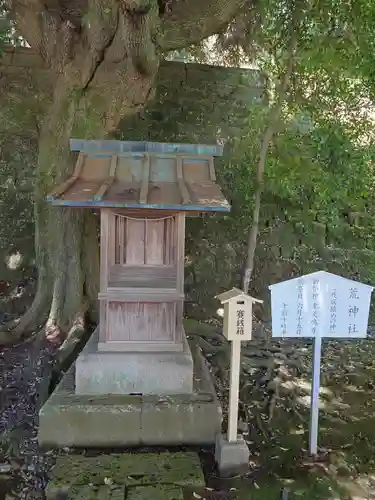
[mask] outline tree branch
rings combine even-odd
[[[41,6],[38,0],[23,0],[22,2],[17,0],[10,0],[6,2],[6,7],[9,11],[10,17],[16,22],[17,30],[22,37],[26,39],[30,46],[40,53],[41,51],[43,36],[43,30],[41,12]]]
[[[243,277],[243,290],[248,293],[250,283],[253,271],[256,246],[259,229],[260,211],[264,180],[264,174],[269,146],[277,127],[290,83],[291,74],[293,70],[297,45],[297,31],[295,15],[294,14],[290,32],[290,42],[288,50],[288,63],[279,88],[278,97],[270,112],[269,123],[264,134],[261,146],[257,168],[256,181],[256,190],[252,221],[252,226],[248,235],[246,264]]]
[[[38,52],[49,66],[56,68],[65,63],[70,56],[79,27],[66,18],[58,0],[50,0],[44,4],[39,0],[8,0],[7,7],[16,24],[18,33],[29,43],[29,45]]]
[[[249,3],[253,4],[255,0],[166,0],[162,3],[157,0],[46,0],[42,4],[40,0],[8,0],[20,33],[43,57],[49,64],[64,63],[72,56],[70,52],[82,27],[86,33],[89,47],[92,51],[93,67],[102,58],[102,52],[114,37],[114,32],[120,17],[134,23],[130,28],[134,34],[139,30],[140,35],[134,44],[135,56],[141,68],[146,67],[155,60],[156,50],[165,51],[186,47],[225,29],[238,12]],[[123,32],[121,38],[126,46],[126,32],[129,27],[119,25],[118,29]],[[127,52],[126,48],[121,49],[117,43],[117,52]]]
[[[157,38],[157,44],[162,51],[173,50],[189,46],[225,29],[238,12],[247,3],[253,4],[254,0],[172,0],[166,3],[168,7],[162,17],[160,34]]]

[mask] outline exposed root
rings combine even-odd
[[[78,344],[81,342],[82,338],[86,332],[86,322],[85,320],[88,308],[88,303],[84,304],[81,312],[77,314],[75,319],[66,339],[60,347],[58,355],[58,364],[60,365],[64,364],[65,360],[70,357],[75,350]]]
[[[54,288],[54,293],[48,297],[46,292],[42,298],[36,297],[29,310],[17,321],[7,324],[0,333],[0,345],[6,345],[13,344],[40,336],[44,336],[50,341],[60,345],[69,339],[72,335],[76,337],[85,330],[85,319],[88,309],[88,303],[81,294],[75,303],[70,302],[70,306],[75,308],[76,313],[70,313],[71,320],[67,328],[68,320],[61,315],[62,307],[64,303],[64,296],[66,293],[66,287],[62,288],[62,281],[57,279]],[[37,319],[42,309],[40,304],[43,304],[43,310],[44,314]],[[50,307],[50,312],[48,315],[48,303]]]
[[[55,322],[48,320],[45,326],[45,335],[46,337],[51,343],[60,345],[64,340],[65,336],[65,334],[59,325]]]
[[[42,331],[49,341],[59,345],[63,344],[68,339],[72,343],[71,337],[78,339],[85,330],[85,319],[88,309],[88,304],[84,296],[84,288],[85,274],[82,268],[82,244],[83,240],[82,231],[82,213],[77,214],[68,209],[59,211],[55,217],[55,224],[60,230],[52,248],[54,258],[50,260],[53,267],[48,270],[53,276],[53,281],[43,269],[39,276],[37,292],[33,303],[28,311],[16,322],[7,326],[0,334],[0,344],[13,344],[26,337],[35,336]]]
[[[64,220],[63,221],[66,233],[64,257],[66,261],[65,271],[68,277],[63,295],[64,301],[64,306],[60,320],[60,324],[69,331],[70,327],[74,322],[77,314],[81,313],[84,296],[83,288],[85,279],[82,268],[83,242],[83,234],[84,221],[83,212],[75,209],[67,209],[63,211],[64,213]]]
[[[282,387],[283,381],[291,376],[295,375],[303,369],[303,363],[296,347],[282,343],[270,345],[268,341],[263,339],[256,342],[244,343],[241,352],[241,376],[240,389],[241,399],[245,402],[242,411],[247,422],[253,421],[263,436],[268,437],[277,407],[284,398],[286,393]],[[228,369],[230,362],[230,344],[216,328],[204,323],[190,321],[187,333],[193,338],[211,365],[212,371],[218,379],[216,385],[219,393],[226,393],[229,385],[228,374]],[[287,395],[289,406],[296,415],[301,418],[296,407],[294,393],[288,390]]]
[[[206,355],[212,355],[216,354],[221,351],[226,350],[226,346],[222,345],[216,346],[212,344],[203,338],[198,334],[194,335],[195,338],[197,343],[204,353]]]
[[[66,283],[66,273],[60,273],[55,280],[52,299],[50,311],[48,320],[47,324],[52,327],[54,325],[58,324],[61,317],[64,303],[64,294]]]
[[[41,326],[46,322],[48,315],[48,311],[51,300],[51,291],[47,281],[43,277],[43,271],[41,271],[41,280],[38,280],[37,290],[33,302],[30,307],[21,318],[10,321],[3,325],[0,332],[0,344],[5,344],[14,343],[25,337],[35,334],[35,331],[40,329]]]

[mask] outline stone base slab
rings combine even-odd
[[[68,490],[63,492],[49,488],[46,494],[46,500],[68,499],[83,500],[170,500],[184,500],[184,496],[182,488],[178,486],[174,486],[159,484],[149,486],[136,486],[127,491],[122,487],[110,487],[106,486],[94,487],[89,485],[85,486],[72,487]]]
[[[56,463],[51,472],[46,494],[48,500],[56,500],[56,491],[64,491],[68,494],[68,498],[86,500],[124,500],[124,498],[131,500],[184,500],[182,488],[204,488],[204,478],[198,454],[190,452],[163,453],[148,452],[146,453],[124,453],[100,454],[96,456],[86,456],[82,454],[65,455],[58,457]]]
[[[103,352],[97,350],[97,332],[95,332],[76,361],[76,394],[92,395],[97,394],[172,394],[191,393],[193,389],[193,361],[188,342],[185,340],[182,352]]]
[[[217,398],[206,362],[195,344],[190,343],[194,364],[193,390],[190,394],[160,395],[93,395],[77,394],[75,390],[75,365],[72,366],[40,411],[39,418],[39,441],[42,446],[59,447],[115,447],[152,445],[215,444],[217,434],[221,433],[222,410]]]
[[[240,434],[236,442],[228,442],[226,435],[218,435],[217,437],[215,451],[215,459],[221,476],[224,477],[246,473],[249,468],[249,448]]]

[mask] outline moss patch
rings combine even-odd
[[[130,500],[184,500],[183,494],[181,488],[167,485],[156,485],[152,486],[138,486],[133,488],[128,492],[127,499]]]
[[[94,485],[88,485],[84,486],[74,486],[68,490],[69,499],[71,498],[75,500],[124,500],[125,496],[125,491],[124,487],[114,486],[102,486],[98,487]],[[47,490],[46,496],[47,500],[55,500],[56,496],[56,490],[53,486],[49,486]]]
[[[131,453],[102,455],[95,457],[89,457],[82,455],[67,455],[59,458],[51,474],[51,485],[55,487],[92,485],[96,487],[110,483],[114,485],[131,485],[165,483],[184,484],[204,486],[204,479],[199,458],[195,453],[166,453]]]

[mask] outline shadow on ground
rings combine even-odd
[[[359,341],[325,342],[323,346],[321,378],[319,434],[319,455],[313,461],[308,455],[310,390],[312,345],[287,342],[280,348],[298,369],[288,366],[288,360],[269,362],[265,349],[261,352],[256,344],[257,355],[251,359],[254,377],[247,369],[249,364],[249,348],[243,349],[243,365],[245,369],[241,379],[240,413],[242,417],[242,429],[251,451],[249,474],[245,477],[222,480],[213,472],[209,473],[208,485],[228,493],[230,498],[241,499],[267,500],[280,499],[282,490],[288,489],[288,500],[303,498],[307,500],[339,499],[346,500],[375,500],[375,343],[370,340]],[[219,351],[222,360],[225,352],[222,341],[218,339],[217,325],[187,324],[187,331],[197,332],[220,349],[213,353],[208,349],[205,353],[214,366],[218,390],[222,395],[224,406],[227,399],[227,377],[222,377],[223,363],[219,369],[215,369],[216,357]],[[255,379],[264,378],[268,381],[272,380],[271,371],[278,383],[270,404],[269,384],[256,383]],[[201,492],[202,498],[210,498],[210,494]],[[209,329],[216,332],[212,337]],[[296,351],[299,359],[296,364]],[[264,365],[263,372],[258,368]],[[277,353],[281,360],[284,356]]]

